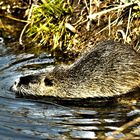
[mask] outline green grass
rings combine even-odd
[[[38,42],[40,46],[46,46],[50,50],[52,51],[56,49],[60,49],[61,50],[67,46],[65,45],[72,46],[72,42],[70,41],[72,36],[71,37],[71,32],[69,31],[65,28],[65,24],[67,21],[69,15],[73,12],[72,8],[69,3],[64,0],[41,0],[41,3],[38,3],[38,5],[34,5],[32,11],[31,19],[29,27],[27,31],[26,32],[28,37],[34,38],[33,39],[34,42]]]

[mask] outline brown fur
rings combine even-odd
[[[128,46],[112,41],[105,41],[100,43],[89,52],[76,61],[73,65],[66,67],[68,68],[62,66],[54,68],[52,71],[45,74],[35,75],[31,75],[20,78],[18,83],[14,84],[12,88],[16,93],[24,95],[33,95],[50,96],[64,98],[85,98],[92,97],[90,98],[99,97],[112,97],[125,94],[134,90],[140,87],[140,57],[138,53]]]

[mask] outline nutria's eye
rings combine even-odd
[[[46,86],[53,86],[53,80],[51,80],[47,78],[45,78],[44,81]]]

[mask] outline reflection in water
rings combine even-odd
[[[52,103],[47,102],[41,102],[29,99],[15,98],[14,93],[10,92],[9,88],[19,76],[25,74],[41,72],[45,71],[53,67],[54,60],[49,56],[45,54],[41,54],[39,57],[32,54],[26,54],[24,53],[20,54],[16,54],[7,49],[2,43],[0,46],[0,135],[1,139],[23,139],[27,140],[36,139],[55,139],[59,140],[68,139],[94,139],[103,138],[112,134],[112,131],[116,130],[122,125],[136,117],[140,114],[140,103],[137,103],[133,108],[122,105],[111,105],[113,104],[103,105],[100,102],[98,106],[87,107],[69,106],[63,106]],[[116,138],[120,138],[125,136],[125,132],[116,136]],[[133,135],[137,138],[140,138],[140,133]],[[134,128],[129,128],[130,133]],[[135,127],[139,127],[137,124]]]

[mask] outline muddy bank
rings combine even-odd
[[[0,2],[0,12],[1,10],[0,18],[1,16],[0,25],[0,35],[6,39],[7,45],[14,49],[18,52],[23,51],[27,51],[31,50],[35,53],[39,53],[43,51],[50,53],[57,58],[64,61],[73,60],[82,52],[87,48],[98,42],[102,40],[106,40],[110,39],[114,40],[131,45],[138,51],[140,47],[140,29],[139,24],[140,26],[139,13],[140,9],[138,7],[138,2],[132,3],[133,2],[127,3],[119,2],[111,0],[112,1],[103,1],[97,2],[93,0],[91,4],[89,1],[76,1],[68,3],[68,1],[64,1],[64,4],[67,4],[66,11],[70,5],[71,11],[67,11],[65,15],[61,17],[58,21],[64,19],[64,23],[67,23],[67,27],[64,27],[66,31],[64,32],[63,36],[67,36],[65,43],[64,37],[60,38],[57,42],[57,46],[53,41],[53,37],[51,40],[52,35],[49,36],[44,33],[43,37],[41,38],[40,39],[41,33],[40,31],[40,37],[35,40],[36,34],[30,37],[26,30],[31,30],[35,26],[37,26],[37,30],[41,28],[35,23],[31,20],[37,20],[33,17],[34,13],[39,14],[35,11],[31,11],[32,6],[35,5],[40,6],[44,6],[43,0],[41,2],[35,1],[30,1],[9,0]],[[40,45],[40,40],[44,37],[50,37],[51,42],[48,42],[45,44]],[[42,23],[42,27],[46,24],[43,20],[43,24],[41,19],[37,19]],[[57,27],[55,21],[50,23]],[[45,33],[45,30],[41,31]]]

